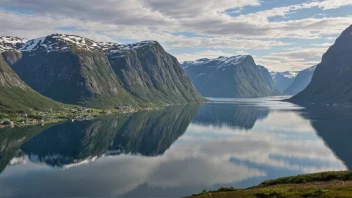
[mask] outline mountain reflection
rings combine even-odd
[[[204,125],[220,126],[225,125],[242,129],[251,129],[254,125],[257,120],[263,119],[267,117],[269,113],[269,108],[265,107],[255,106],[251,106],[232,104],[215,103],[213,104],[206,104],[201,107],[194,118],[193,123],[196,123]]]
[[[316,131],[319,136],[323,139],[325,143],[334,153],[338,158],[342,160],[349,170],[352,170],[352,146],[351,142],[352,138],[352,115],[350,107],[346,109],[336,108],[332,108],[320,106],[308,106],[304,112],[302,112],[302,116],[307,119],[311,120],[312,125]]]
[[[29,140],[34,136],[44,129],[49,127],[53,125],[48,125],[44,127],[40,126],[26,127],[24,127],[12,129],[13,128],[6,128],[0,129],[0,174],[9,163],[12,158],[16,156],[20,157],[24,154],[18,150],[20,149],[20,148],[23,143]]]
[[[40,127],[33,127],[14,129],[5,129],[9,132],[0,132],[0,135],[4,136],[2,145],[9,145],[3,148],[0,153],[1,165],[4,168],[11,158],[16,155],[16,151],[20,148],[23,153],[27,155],[31,161],[44,162],[49,165],[58,167],[81,162],[84,160],[93,160],[104,155],[113,155],[128,154],[148,156],[154,156],[163,154],[171,145],[179,137],[185,132],[199,106],[197,105],[171,107],[161,111],[145,112],[141,112],[130,115],[116,115],[104,117],[95,120],[69,123],[58,124],[54,126],[44,128]],[[19,136],[12,137],[14,134]]]

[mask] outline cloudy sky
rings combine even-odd
[[[205,57],[210,58],[243,54],[249,54],[253,55],[257,63],[264,65],[272,71],[301,70],[320,62],[321,56],[334,41],[342,31],[352,24],[352,0],[292,0],[288,1],[278,0],[123,0],[0,0],[0,35],[20,36],[29,39],[58,32],[79,35],[99,41],[114,41],[122,43],[127,43],[144,40],[157,40],[164,46],[166,50],[177,57],[179,61],[192,60]]]

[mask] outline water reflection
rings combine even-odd
[[[352,113],[350,108],[342,109],[337,109],[326,107],[325,108],[312,106],[308,106],[305,112],[302,112],[301,115],[307,119],[311,120],[312,125],[316,131],[319,136],[323,139],[325,143],[334,153],[338,158],[342,160],[349,170],[352,170],[352,154],[351,150],[352,146],[351,142],[352,138]]]
[[[198,106],[190,106],[170,108],[163,111],[138,113],[133,115],[114,116],[86,122],[62,124],[33,130],[26,129],[27,135],[12,136],[9,132],[4,133],[0,131],[2,141],[0,153],[2,166],[7,166],[0,176],[0,189],[5,189],[0,196],[19,197],[44,197],[54,194],[59,197],[179,197],[199,192],[204,188],[211,189],[225,186],[248,187],[267,179],[296,174],[333,170],[344,170],[350,167],[352,158],[348,151],[350,147],[348,143],[352,120],[351,113],[324,109],[301,108],[288,103],[284,103],[271,99],[256,100],[219,100],[215,103]],[[12,134],[24,134],[20,132]]]
[[[248,106],[228,103],[215,103],[213,104],[207,104],[202,106],[197,113],[193,120],[193,123],[202,124],[200,125],[218,126],[220,127],[225,125],[235,127],[242,129],[252,129],[256,121],[267,117],[269,113],[269,107]]]
[[[172,107],[163,111],[147,112],[142,112],[130,115],[109,116],[90,121],[60,124],[54,126],[43,128],[38,127],[30,129],[33,131],[39,129],[39,133],[28,141],[24,142],[21,146],[21,152],[27,155],[32,162],[44,162],[50,166],[61,167],[66,167],[76,165],[95,160],[101,156],[126,154],[148,156],[154,156],[163,154],[177,138],[181,136],[186,130],[199,106],[197,105],[188,105],[190,106]],[[12,142],[19,144],[22,142],[16,140]],[[17,132],[15,128],[16,133],[20,134],[23,129]]]

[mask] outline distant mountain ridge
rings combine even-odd
[[[176,59],[165,51],[157,41],[146,41],[126,45],[108,42],[97,42],[80,36],[60,34],[53,34],[48,36],[27,41],[22,39],[6,37],[1,45],[7,49],[3,51],[4,59],[19,76],[31,87],[42,94],[52,99],[66,103],[95,107],[103,107],[123,105],[163,104],[167,103],[174,104],[206,101],[198,93]],[[19,56],[15,57],[6,51],[20,51]],[[5,41],[18,42],[9,46]]]
[[[315,70],[316,69],[316,65],[299,72],[298,74],[295,78],[292,84],[285,90],[284,89],[284,93],[290,95],[294,95],[300,92],[306,88],[311,81],[312,78]]]
[[[344,30],[334,43],[323,56],[321,63],[317,65],[317,66],[310,84],[301,92],[292,98],[290,101],[297,103],[306,103],[325,104],[348,105],[352,104],[352,56],[352,25],[345,30]]]
[[[183,67],[186,72],[194,84],[199,93],[206,97],[242,98],[251,97],[262,97],[279,94],[279,92],[266,82],[262,75],[260,68],[256,65],[252,56],[246,55],[238,55],[240,56],[226,57],[221,56],[214,59],[209,59],[205,58],[194,61],[187,61],[183,63]]]
[[[28,40],[27,40],[23,38],[8,36],[0,36],[0,53],[5,51],[12,50],[16,49],[17,50],[22,48],[23,46]]]
[[[288,71],[284,72],[270,72],[270,74],[274,82],[277,89],[278,90],[282,93],[294,82],[294,80],[298,74],[300,72],[296,71]]]

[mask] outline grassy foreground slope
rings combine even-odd
[[[294,198],[303,197],[332,197],[336,198],[338,197],[345,198],[352,197],[352,172],[348,171],[341,171],[337,172],[328,172],[294,176],[292,177],[287,177],[266,181],[259,185],[246,189],[222,188],[216,191],[203,192],[197,195],[192,195],[191,197],[203,198],[207,197],[218,198],[237,197],[242,198],[283,198],[290,197]]]
[[[0,112],[8,112],[27,111],[30,109],[44,110],[53,109],[61,109],[61,106],[57,103],[41,95],[33,90],[27,86],[7,64],[4,60],[0,54]]]

